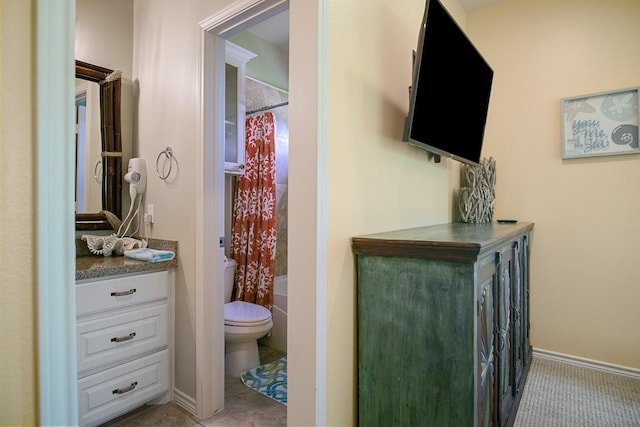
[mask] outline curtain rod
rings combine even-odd
[[[288,105],[288,101],[277,104],[263,107],[250,111],[246,112],[246,115],[254,114],[255,113],[269,110]]]

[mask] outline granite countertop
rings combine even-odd
[[[106,257],[91,254],[86,247],[86,243],[77,238],[76,243],[76,281],[90,279],[148,271],[161,270],[178,267],[177,257],[177,241],[154,239],[148,239],[148,240],[148,247],[161,250],[169,250],[176,253],[176,257],[172,260],[153,263],[137,260],[123,256],[110,256]]]

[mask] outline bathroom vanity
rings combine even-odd
[[[166,403],[172,400],[173,371],[174,271],[177,264],[176,259],[152,264],[119,256],[109,257],[86,256],[77,258],[76,283],[76,322],[79,424],[83,426],[98,425],[132,410],[146,403]]]
[[[358,425],[431,426],[508,426],[513,424],[531,361],[531,346],[529,340],[529,244],[533,223],[501,224],[478,224],[453,223],[356,237],[351,240],[357,263]]]

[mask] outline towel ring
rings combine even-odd
[[[157,174],[160,179],[165,180],[170,176],[172,170],[173,158],[173,152],[171,147],[166,147],[165,150],[161,151],[157,157],[156,162],[156,170]],[[167,160],[169,160],[169,168],[168,172],[164,175],[164,165]],[[165,157],[163,161],[162,168],[162,174],[160,171],[159,162],[163,154]]]

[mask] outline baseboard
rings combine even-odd
[[[584,358],[540,349],[533,348],[533,356],[557,361],[578,366],[590,368],[610,373],[618,374],[636,379],[640,379],[640,369],[632,368]]]
[[[190,413],[195,416],[196,412],[196,405],[195,400],[191,397],[180,391],[174,388],[174,394],[173,398],[175,403]]]

